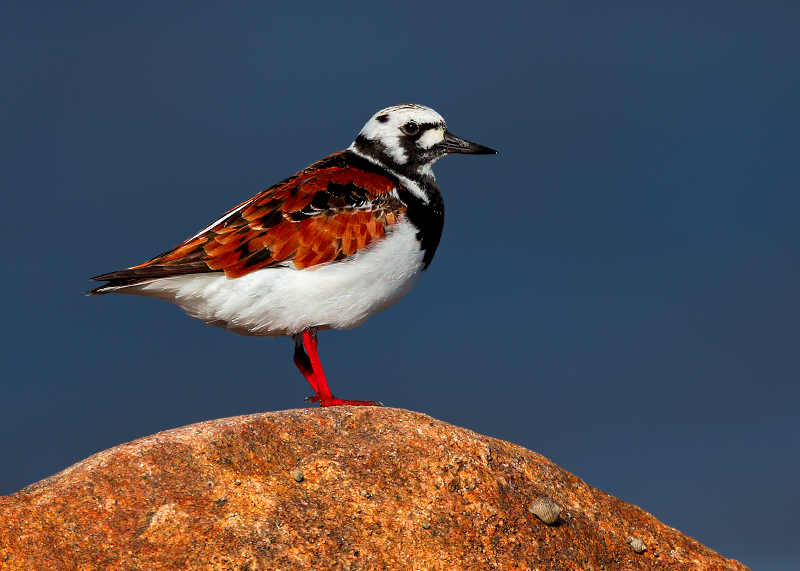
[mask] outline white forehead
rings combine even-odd
[[[424,106],[412,104],[404,104],[386,108],[375,114],[362,129],[361,134],[370,140],[384,140],[388,138],[394,138],[398,136],[398,129],[411,120],[420,124],[430,123],[439,124],[446,130],[444,119],[434,110]]]

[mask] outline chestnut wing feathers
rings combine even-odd
[[[111,282],[89,293],[104,293],[105,289],[130,285],[158,278],[195,273],[223,272],[230,278],[240,277],[259,269],[292,264],[299,269],[346,259],[383,237],[406,208],[395,196],[396,182],[381,174],[353,166],[344,157],[345,151],[323,160],[263,192],[229,212],[209,228],[175,248],[143,264],[92,278]]]

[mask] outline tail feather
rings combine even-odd
[[[203,262],[192,262],[183,264],[138,267],[107,273],[90,279],[96,281],[107,281],[108,283],[88,291],[88,295],[99,295],[112,292],[124,288],[150,282],[157,279],[181,275],[218,272],[222,270],[212,270]]]

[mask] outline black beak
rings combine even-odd
[[[448,154],[458,153],[463,154],[497,154],[497,151],[491,149],[478,144],[472,143],[455,136],[448,131],[445,131],[444,138],[437,146],[446,150]]]

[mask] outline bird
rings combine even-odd
[[[442,116],[427,106],[405,103],[383,109],[372,116],[348,148],[320,160],[236,206],[178,246],[142,264],[90,278],[107,283],[86,292],[90,295],[117,293],[152,297],[172,302],[194,318],[245,336],[292,336],[295,345],[294,362],[315,393],[306,400],[323,406],[382,406],[379,401],[349,400],[333,397],[318,355],[317,332],[325,329],[352,329],[404,297],[430,265],[442,235],[445,205],[431,168],[438,159],[451,154],[496,154],[495,150],[451,135]]]

